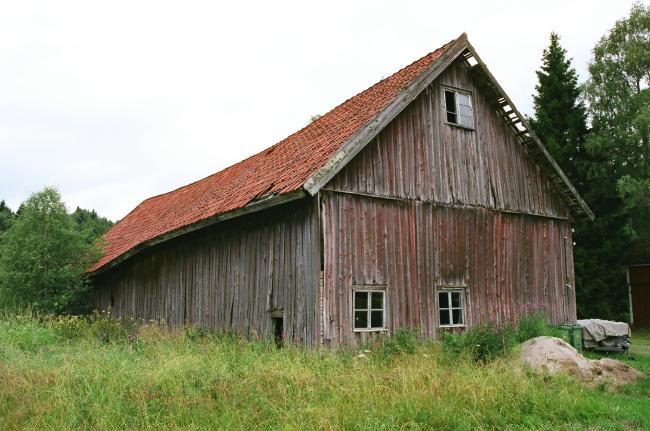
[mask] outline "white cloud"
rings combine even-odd
[[[605,1],[395,2],[262,2],[64,1],[3,2],[0,6],[0,164],[0,195],[14,208],[30,194],[46,185],[57,185],[70,206],[90,207],[113,219],[121,218],[143,199],[209,175],[276,142],[305,125],[313,114],[322,113],[465,31],[498,80],[524,113],[530,114],[536,70],[551,30],[557,31],[583,79],[593,45],[616,20],[626,15],[633,1]]]

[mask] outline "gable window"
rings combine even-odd
[[[463,289],[444,289],[442,290],[438,290],[438,304],[439,326],[444,327],[464,326],[465,322],[463,293]]]
[[[354,330],[385,330],[386,304],[384,290],[370,290],[363,289],[361,290],[354,290],[353,306],[354,312]]]
[[[444,91],[444,97],[446,113],[446,122],[452,124],[466,128],[473,128],[473,115],[470,94],[459,90],[446,88]]]

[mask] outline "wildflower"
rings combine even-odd
[[[367,350],[362,351],[365,353],[371,353],[371,351],[366,349]]]
[[[356,357],[360,358],[364,358],[368,357],[363,353],[361,353]]]

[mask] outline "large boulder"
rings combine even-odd
[[[609,383],[615,385],[634,383],[645,375],[641,372],[619,361],[607,358],[596,360],[590,360],[578,353],[575,348],[559,338],[543,336],[534,338],[525,342],[521,346],[520,359],[522,366],[540,372],[545,372],[551,374],[562,373],[567,374],[591,384]]]

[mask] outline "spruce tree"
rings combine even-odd
[[[6,204],[4,200],[0,201],[0,235],[4,231],[8,230],[12,223],[15,217],[15,214],[11,210]]]
[[[104,217],[100,217],[95,210],[88,210],[77,207],[75,211],[71,215],[72,218],[76,225],[78,231],[82,233],[87,243],[91,244],[98,240],[114,223]]]
[[[625,217],[622,202],[616,191],[616,177],[606,154],[588,150],[586,142],[589,138],[586,110],[581,100],[581,91],[577,75],[557,34],[551,33],[549,47],[543,52],[541,69],[537,73],[538,83],[534,97],[535,117],[531,122],[533,129],[596,215],[595,221],[577,221],[574,225],[574,262],[578,317],[587,318],[595,317],[607,319],[626,320],[626,297],[620,293],[625,286],[625,278],[622,261],[627,245],[623,232]]]
[[[535,116],[531,124],[535,132],[543,141],[551,154],[576,187],[580,188],[583,178],[578,171],[580,162],[584,157],[584,143],[587,132],[585,108],[580,99],[580,91],[577,74],[566,55],[566,51],[560,44],[560,37],[555,33],[551,33],[549,47],[543,51],[542,66],[537,72],[538,84],[535,88],[534,102]]]

